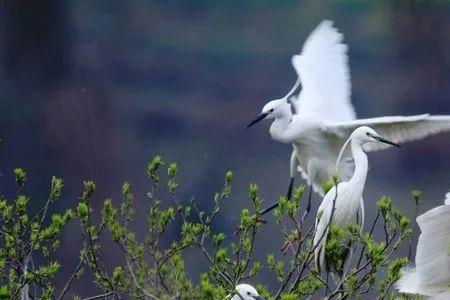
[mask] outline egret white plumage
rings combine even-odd
[[[264,298],[260,296],[256,289],[252,286],[248,284],[240,284],[235,287],[236,293],[231,299],[232,300],[264,300]],[[231,294],[227,296],[227,298],[231,297]]]
[[[448,193],[445,200],[445,204],[432,209],[421,215],[416,219],[421,231],[418,241],[415,260],[415,267],[404,269],[400,279],[397,283],[398,290],[403,293],[416,294],[430,297],[435,300],[440,299],[450,299],[450,193]]]
[[[335,225],[343,228],[350,223],[359,225],[361,229],[364,222],[364,205],[362,197],[368,170],[368,162],[367,155],[364,153],[363,146],[374,143],[398,146],[398,145],[385,139],[372,129],[366,126],[363,126],[356,129],[345,143],[340,152],[336,164],[336,168],[339,166],[341,158],[349,143],[354,160],[355,169],[351,178],[345,182],[341,182],[327,192],[318,210],[316,221],[316,230],[312,245],[315,249],[315,258],[316,266],[319,272],[329,269],[326,263],[325,250],[327,239],[331,225]]]
[[[290,181],[287,198],[290,198],[295,175],[298,170],[311,188],[323,197],[323,184],[328,182],[333,173],[338,153],[345,141],[355,129],[361,126],[369,126],[385,137],[395,142],[405,142],[420,139],[433,134],[450,130],[450,115],[434,116],[427,114],[412,116],[391,116],[363,119],[356,119],[356,115],[351,102],[351,84],[347,51],[347,45],[343,44],[343,35],[334,28],[331,21],[323,20],[311,33],[305,41],[301,54],[293,56],[292,63],[298,75],[298,80],[292,89],[285,97],[268,102],[263,108],[261,114],[254,119],[247,128],[264,119],[273,119],[270,129],[271,136],[274,140],[285,143],[292,143],[293,147],[290,162]],[[341,180],[347,180],[353,173],[354,166],[349,150],[343,154],[342,161],[338,172]],[[365,151],[373,151],[387,149],[382,145],[365,145]],[[291,96],[300,83],[302,88],[298,96]],[[262,212],[265,213],[277,206],[277,203]]]

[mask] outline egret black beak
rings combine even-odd
[[[385,139],[379,136],[373,136],[374,139],[380,142],[384,143],[397,147],[401,148],[401,146],[400,145]]]
[[[264,300],[266,299],[261,296],[257,296],[256,300]]]
[[[248,128],[252,126],[265,118],[269,114],[267,113],[263,113],[259,115],[247,125],[247,129]]]

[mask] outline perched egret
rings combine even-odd
[[[346,150],[347,145],[350,143],[352,156],[353,154],[355,169],[352,177],[347,182],[341,182],[336,186],[329,190],[325,196],[318,210],[316,221],[316,230],[313,242],[313,246],[315,249],[315,260],[316,266],[319,272],[324,270],[329,271],[325,257],[325,247],[330,227],[332,225],[343,227],[350,223],[357,224],[362,228],[364,221],[364,206],[362,196],[368,170],[368,161],[367,156],[362,147],[374,143],[378,144],[383,143],[389,145],[393,145],[398,147],[398,145],[381,137],[376,131],[366,126],[363,126],[356,129],[345,143],[340,152],[336,164],[336,168],[339,166],[341,157]],[[357,212],[360,211],[360,216]]]
[[[328,182],[333,173],[338,153],[345,141],[355,129],[361,126],[369,126],[385,137],[395,142],[405,142],[420,139],[432,134],[450,130],[450,116],[433,116],[426,114],[411,116],[391,116],[363,119],[357,119],[351,101],[351,84],[347,52],[347,47],[343,42],[343,35],[334,28],[332,21],[324,20],[311,33],[305,42],[301,54],[293,56],[292,63],[298,75],[298,80],[289,93],[282,98],[271,101],[264,106],[261,113],[247,127],[251,126],[264,119],[273,119],[270,129],[271,137],[277,141],[293,144],[293,150],[290,161],[290,181],[287,198],[290,198],[295,175],[298,170],[311,188],[323,197],[323,184]],[[353,173],[354,165],[349,150],[343,154],[342,161],[338,172],[341,180],[347,180]],[[372,145],[366,144],[364,151],[372,151],[386,149],[384,145]],[[298,96],[291,96],[301,83],[302,88]],[[277,203],[261,212],[266,213],[278,205]]]
[[[450,299],[450,200],[450,193],[447,193],[444,205],[434,208],[421,215],[416,219],[421,231],[418,241],[415,260],[415,267],[404,269],[400,279],[397,283],[398,290],[403,293],[416,294],[429,296],[433,299]]]
[[[240,284],[235,287],[237,294],[236,294],[230,299],[233,300],[264,300],[264,298],[260,296],[256,289],[252,286],[248,284]],[[227,298],[231,297],[231,294],[227,296]]]

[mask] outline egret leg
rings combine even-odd
[[[303,224],[311,209],[311,205],[312,191],[312,187],[313,186],[309,185],[309,192],[307,206],[304,212],[300,222],[300,227]]]
[[[290,161],[290,182],[288,190],[286,197],[289,201],[291,199],[293,187],[294,180],[297,170],[298,165],[298,161],[295,150],[293,152],[292,150]]]
[[[289,185],[287,194],[286,195],[287,200],[291,200],[290,199],[292,195],[293,186],[294,182],[294,177],[291,177]],[[277,201],[277,202],[273,204],[267,208],[262,210],[260,213],[260,215],[263,215],[269,212],[275,208],[279,205],[279,201]]]
[[[267,208],[262,210],[259,214],[261,216],[269,212],[279,206],[279,201],[276,202]],[[287,200],[290,200],[292,193],[294,181],[294,177],[291,177],[289,186],[288,191],[286,196]],[[234,235],[236,235],[240,232],[240,228],[238,226],[233,232]],[[257,220],[257,222],[267,223],[265,221],[260,219],[261,220]],[[256,218],[256,215],[254,215],[253,218]]]
[[[292,195],[294,181],[294,177],[291,177],[289,185],[287,194],[286,195],[286,199],[289,200],[291,199]]]

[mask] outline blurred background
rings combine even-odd
[[[359,117],[424,113],[450,114],[450,1],[268,1],[175,0],[147,1],[4,0],[0,4],[0,166],[0,194],[13,195],[15,188],[11,171],[16,167],[26,168],[29,180],[27,191],[36,207],[43,204],[47,196],[52,175],[63,176],[66,188],[57,210],[74,206],[82,188],[82,180],[91,179],[98,185],[94,206],[100,208],[104,199],[109,197],[119,202],[121,184],[126,180],[131,182],[142,209],[136,229],[145,232],[145,193],[151,187],[145,172],[146,164],[154,154],[162,154],[167,160],[179,162],[179,198],[186,202],[194,196],[203,209],[211,208],[213,194],[222,187],[225,172],[231,169],[235,173],[232,198],[226,203],[214,227],[230,235],[239,218],[239,210],[250,205],[247,196],[248,184],[257,182],[266,204],[274,201],[287,190],[291,146],[275,142],[268,135],[269,122],[245,131],[245,126],[261,109],[268,100],[283,96],[297,79],[290,62],[292,55],[299,52],[308,33],[324,18],[332,19],[348,43],[352,81],[352,100]],[[368,224],[372,221],[376,201],[383,195],[392,196],[395,204],[409,216],[413,216],[414,206],[410,194],[412,188],[422,189],[423,195],[420,210],[424,211],[441,203],[450,186],[450,134],[443,134],[406,145],[400,150],[394,149],[369,155],[370,169],[365,194]],[[67,268],[61,272],[67,275],[78,256],[78,228],[74,224],[68,230],[59,253]],[[262,259],[267,252],[279,253],[282,240],[276,225],[266,225],[258,242],[257,258]],[[187,268],[193,281],[197,281],[207,262],[194,250],[188,256]],[[264,272],[254,283],[276,284],[276,277]],[[80,280],[73,291],[83,296],[89,296],[91,291]],[[113,247],[105,249],[105,256],[114,264],[116,258]],[[321,200],[315,194],[314,210]],[[296,183],[304,183],[299,175]]]

